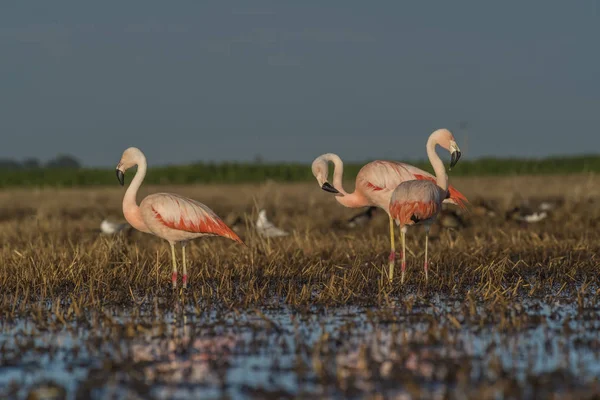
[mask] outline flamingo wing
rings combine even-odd
[[[384,191],[391,192],[402,182],[415,179],[414,174],[408,169],[406,164],[395,162],[377,160],[367,164],[360,170],[357,176],[357,185],[367,190],[375,192]],[[424,170],[423,173],[427,174]]]
[[[357,186],[362,187],[365,192],[392,192],[397,186],[403,182],[414,180],[426,180],[436,183],[435,176],[421,169],[409,164],[397,162],[377,160],[367,164],[360,170],[357,179]],[[467,198],[459,191],[449,184],[448,190],[449,196],[445,201],[459,206],[460,208],[465,209],[468,202]]]
[[[456,189],[450,184],[448,187],[448,195],[447,199],[452,203],[459,206],[462,209],[466,209],[467,204],[469,203],[467,198],[461,192]],[[415,179],[420,180],[427,180],[435,183],[436,181],[435,177],[429,175],[419,174],[415,174]]]
[[[462,209],[466,209],[466,207],[469,202],[467,198],[461,192],[456,189],[451,185],[448,186],[449,198],[444,201],[449,202],[453,204],[457,205]],[[402,165],[407,171],[413,175],[415,180],[427,180],[431,181],[435,183],[436,181],[435,176],[421,169],[409,164],[397,163]]]
[[[445,192],[434,183],[433,184],[428,180],[423,181],[415,180],[411,180],[403,183],[396,188],[392,195],[390,202],[390,215],[403,225],[409,225],[435,217],[440,211]]]
[[[420,221],[430,219],[439,212],[439,205],[432,201],[411,201],[407,202],[392,202],[390,206],[390,213],[392,217],[403,225],[411,225]]]
[[[209,208],[205,205],[197,201],[174,194],[168,193],[161,193],[147,196],[152,199],[150,206],[153,213],[158,222],[171,229],[193,233],[220,236],[225,237],[240,243],[243,243],[236,233],[232,230]]]

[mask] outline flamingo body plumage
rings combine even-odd
[[[342,184],[343,176],[343,162],[337,154],[327,153],[316,158],[312,165],[312,172],[321,188],[334,194],[337,201],[344,206],[352,208],[375,206],[384,210],[389,215],[390,229],[390,245],[391,249],[389,258],[390,268],[390,281],[393,274],[393,267],[395,263],[395,249],[393,219],[390,213],[390,203],[394,190],[404,182],[412,181],[436,183],[436,176],[409,164],[392,161],[378,160],[370,162],[360,169],[355,182],[355,191],[351,193],[345,191]],[[438,129],[429,136],[426,147],[429,158],[438,157],[435,151],[435,146],[439,145],[452,153],[454,164],[461,155],[451,132],[446,129]],[[444,193],[443,202],[457,205],[464,209],[468,203],[467,198],[459,191],[450,185]],[[328,162],[334,163],[333,187],[328,181]],[[458,155],[456,161],[453,158]]]
[[[428,239],[430,226],[442,209],[442,204],[449,195],[448,178],[443,163],[435,151],[435,143],[447,143],[447,147],[452,153],[451,167],[455,165],[460,157],[460,151],[451,133],[446,130],[435,131],[430,138],[427,145],[427,154],[436,174],[434,181],[428,180],[420,180],[406,181],[397,186],[392,193],[389,206],[390,210],[390,216],[400,228],[402,245],[401,262],[401,282],[404,282],[406,266],[405,236],[408,226],[420,224],[424,225],[426,235],[424,268],[426,280],[428,279]],[[390,273],[391,280],[393,276],[393,265],[391,264]]]
[[[171,247],[173,267],[172,278],[173,287],[176,288],[177,276],[177,266],[174,246],[178,243],[182,243],[183,253],[183,287],[187,286],[187,274],[185,256],[185,247],[188,241],[194,239],[205,236],[221,236],[243,244],[242,240],[207,206],[194,200],[172,193],[160,193],[152,194],[143,199],[138,207],[136,199],[138,190],[146,174],[147,164],[144,154],[138,148],[132,147],[125,150],[116,171],[119,181],[123,185],[125,171],[135,165],[139,166],[136,174],[126,192],[123,201],[123,208],[124,216],[131,226],[140,231],[152,234],[169,242]]]
[[[400,183],[414,180],[436,182],[435,176],[417,167],[405,163],[382,160],[375,160],[362,167],[356,177],[355,192],[335,197],[341,204],[351,207],[376,206],[385,210],[389,215],[389,204],[393,192]],[[464,209],[468,205],[468,200],[462,193],[450,185],[444,202],[456,205]],[[338,163],[334,163],[337,171],[338,165],[343,171],[343,164],[337,155],[330,153],[319,157],[333,161],[333,156],[339,159]],[[340,182],[339,186],[334,183],[334,188],[345,194]],[[321,162],[318,157],[315,161]]]
[[[421,181],[414,180],[401,183],[393,192],[390,201],[390,215],[400,226],[432,223],[441,210],[441,205],[447,192],[429,180]]]
[[[408,226],[420,224],[425,225],[426,237],[426,245],[424,267],[426,279],[428,278],[428,263],[427,258],[428,236],[430,227],[441,210],[443,201],[447,195],[447,191],[429,180],[421,181],[414,180],[401,183],[393,192],[390,202],[390,216],[400,228],[401,232],[402,249],[401,256],[401,281],[403,284],[406,267],[405,236]],[[393,267],[390,274],[393,278]]]
[[[242,243],[237,234],[232,230],[207,206],[194,200],[173,193],[157,193],[148,196],[141,202],[140,208],[143,219],[151,233],[170,242],[183,242],[205,236],[221,236]]]

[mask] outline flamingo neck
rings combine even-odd
[[[340,157],[332,153],[327,153],[324,157],[327,162],[332,162],[334,166],[333,186],[341,193],[336,195],[335,196],[336,200],[345,207],[354,208],[364,207],[369,204],[368,200],[360,192],[355,190],[353,193],[348,193],[343,187],[343,171],[344,169],[343,162]]]
[[[144,232],[150,232],[142,217],[141,212],[136,200],[138,191],[145,177],[147,169],[147,165],[145,157],[142,157],[137,164],[137,171],[125,194],[123,201],[123,212],[126,219],[134,228]]]
[[[436,183],[442,190],[447,191],[448,187],[448,179],[445,168],[442,161],[435,150],[435,146],[437,145],[437,140],[432,135],[429,139],[426,147],[429,160],[434,170],[436,177]]]
[[[336,200],[341,204],[349,208],[355,208],[364,207],[370,204],[368,200],[359,192],[355,190],[353,193],[346,193],[343,195],[336,195]]]
[[[340,157],[333,153],[329,153],[325,155],[325,162],[331,162],[334,164],[333,185],[338,191],[344,195],[349,194],[344,190],[342,182],[343,182],[343,171],[344,169],[343,162]]]

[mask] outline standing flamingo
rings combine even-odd
[[[389,205],[392,193],[401,182],[413,180],[424,180],[435,182],[437,178],[425,171],[405,163],[377,160],[369,163],[362,167],[356,178],[355,189],[354,193],[347,193],[342,186],[343,170],[343,163],[338,155],[331,153],[327,153],[316,158],[312,165],[312,171],[320,187],[324,190],[335,194],[338,202],[346,207],[355,208],[370,206],[376,206],[387,212],[389,217],[390,243],[389,268],[391,281],[395,262],[395,245],[393,220],[389,211]],[[433,132],[428,139],[427,148],[431,145],[433,150],[438,143],[447,150],[452,151],[453,163],[457,162],[460,156],[460,152],[453,152],[458,150],[450,148],[449,140],[439,140],[446,136],[455,143],[452,133],[446,129],[440,129]],[[468,201],[466,197],[453,187],[449,185],[447,197],[443,201],[465,208]],[[328,162],[333,162],[334,166],[333,187],[328,181]]]
[[[405,236],[408,225],[424,224],[426,236],[424,269],[426,280],[428,280],[428,239],[430,227],[441,210],[442,204],[448,194],[448,178],[443,163],[435,151],[435,145],[439,144],[445,148],[450,149],[452,155],[450,169],[454,166],[460,157],[460,151],[450,132],[446,130],[441,130],[431,135],[427,143],[427,153],[436,175],[435,183],[428,180],[413,180],[400,183],[393,192],[389,204],[389,214],[400,228],[402,245],[401,278],[401,284],[404,280],[406,267]],[[393,267],[390,272],[390,280],[393,276]]]
[[[172,280],[173,288],[177,287],[177,266],[175,250],[175,243],[181,243],[182,249],[183,287],[187,287],[187,277],[185,247],[189,240],[205,236],[222,236],[243,244],[242,240],[207,206],[194,200],[170,193],[158,193],[147,196],[138,206],[136,200],[138,190],[141,185],[147,170],[147,164],[145,156],[139,148],[131,147],[124,151],[120,161],[116,168],[116,174],[120,184],[124,186],[124,175],[126,170],[136,165],[138,166],[137,171],[123,198],[123,208],[124,216],[131,226],[140,231],[153,234],[168,241],[171,249],[173,267],[172,272]]]

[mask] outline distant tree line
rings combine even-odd
[[[267,163],[260,159],[250,162],[197,163],[177,166],[158,166],[151,168],[145,180],[146,184],[191,184],[214,183],[258,183],[270,180],[281,182],[306,182],[314,180],[309,163]],[[0,187],[9,187],[26,186],[32,187],[51,186],[66,187],[77,186],[114,185],[116,181],[113,168],[81,168],[76,159],[68,156],[60,156],[42,166],[28,160],[15,164],[8,164],[10,168],[2,168],[4,164],[0,164]],[[456,167],[452,169],[451,176],[531,175],[558,174],[600,173],[600,156],[594,155],[565,157],[551,157],[539,159],[487,158],[471,160],[462,158]],[[344,179],[353,180],[366,161],[361,163],[349,162],[344,164]],[[431,173],[431,167],[427,161],[406,161]],[[134,174],[130,172],[125,179],[130,180]],[[329,173],[331,180],[333,171]]]
[[[27,158],[22,161],[18,161],[10,159],[0,159],[0,170],[31,170],[43,168],[60,169],[77,169],[81,168],[80,162],[74,157],[70,155],[58,155],[58,156],[44,163],[35,158]]]

